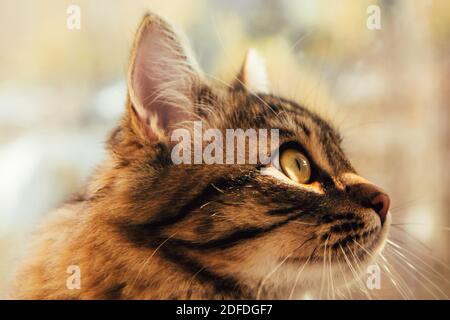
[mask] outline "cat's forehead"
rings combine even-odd
[[[333,126],[333,125],[320,116],[294,101],[273,95],[265,94],[239,94],[233,96],[231,104],[231,112],[227,120],[233,126],[243,128],[254,128],[279,129],[281,134],[292,135],[296,135],[299,131],[303,135],[310,137],[314,135],[319,136],[325,139],[329,142],[340,144],[342,139],[339,133]],[[230,106],[225,107],[230,109]]]

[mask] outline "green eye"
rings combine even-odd
[[[286,176],[287,176],[292,180],[298,183],[304,184],[308,183],[311,177],[311,168],[310,164],[308,160],[302,153],[295,149],[288,149],[283,151],[280,157],[280,164],[281,168]]]

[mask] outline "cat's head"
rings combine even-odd
[[[386,237],[389,225],[389,197],[381,189],[357,174],[341,148],[341,137],[331,124],[303,106],[269,93],[264,68],[256,54],[250,53],[233,83],[229,85],[207,81],[170,25],[155,15],[147,15],[139,27],[132,53],[128,80],[129,92],[126,116],[109,141],[109,149],[114,163],[116,196],[123,211],[116,219],[126,230],[127,240],[149,254],[158,248],[157,254],[188,274],[218,291],[229,292],[253,292],[255,297],[287,297],[298,292],[318,291],[322,279],[332,276],[336,283],[349,282],[362,272],[381,248]],[[175,128],[183,128],[193,134],[193,121],[201,121],[204,130],[217,129],[225,135],[226,129],[279,129],[279,146],[270,164],[174,164],[172,150],[179,141],[170,141]],[[209,141],[202,141],[204,149]]]

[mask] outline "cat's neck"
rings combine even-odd
[[[95,261],[91,259],[85,261],[85,275],[94,277],[98,275],[99,279],[90,279],[89,283],[111,282],[102,284],[102,287],[113,288],[106,291],[103,298],[128,299],[240,299],[253,298],[245,287],[233,279],[228,278],[205,268],[190,254],[171,247],[170,239],[164,239],[160,241],[148,242],[134,240],[127,228],[131,226],[131,233],[146,234],[153,232],[146,230],[135,230],[136,221],[132,222],[128,219],[126,224],[116,222],[123,221],[122,217],[130,214],[127,200],[121,205],[117,200],[123,190],[116,190],[110,183],[121,178],[116,175],[113,180],[110,169],[107,165],[104,169],[100,169],[89,187],[90,194],[85,197],[88,204],[84,208],[88,210],[87,214],[89,218],[85,220],[82,233],[86,234],[91,229],[102,235],[108,235],[108,239],[97,238],[82,247],[85,252],[83,256],[105,257],[108,262],[106,266],[102,266],[102,274],[96,273]],[[146,214],[158,216],[159,212],[147,211]],[[97,288],[86,288],[86,290],[95,291]],[[152,198],[152,194],[148,194],[148,198]],[[104,273],[110,275],[104,278]],[[108,259],[113,254],[114,258]]]

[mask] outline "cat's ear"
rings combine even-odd
[[[234,85],[244,87],[250,91],[257,93],[269,93],[270,89],[266,66],[264,60],[256,50],[250,49],[247,53],[243,64],[240,70]]]
[[[193,90],[200,77],[197,65],[191,56],[188,48],[170,24],[158,16],[152,13],[145,15],[137,31],[131,56],[128,74],[128,90],[130,101],[129,111],[136,120],[146,138],[152,141],[159,141],[168,135],[171,129],[181,122],[190,120],[193,108]]]

